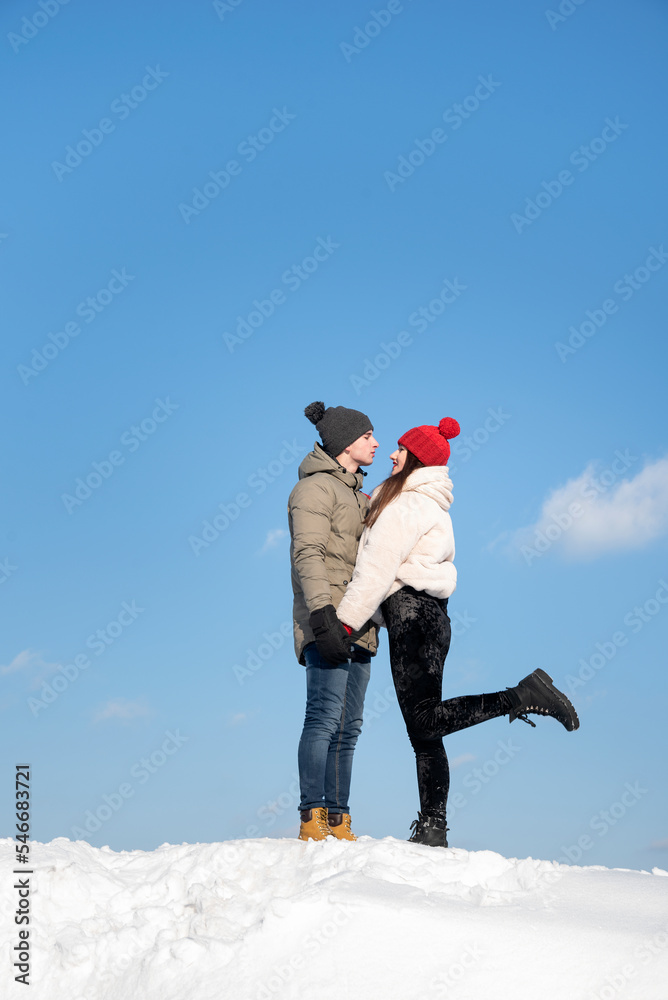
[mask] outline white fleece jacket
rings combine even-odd
[[[372,617],[379,623],[383,623],[379,607],[384,600],[405,584],[439,598],[449,598],[456,588],[457,573],[453,562],[455,549],[451,519],[448,511],[453,499],[451,482],[446,466],[430,466],[415,470],[407,479],[402,491],[382,512],[372,527],[364,529],[360,540],[354,573],[337,610],[338,618],[356,630]]]

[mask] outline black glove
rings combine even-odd
[[[346,630],[338,618],[333,604],[329,604],[311,613],[309,619],[310,626],[314,634],[317,648],[322,658],[332,665],[336,665],[347,661],[351,654],[351,640]]]

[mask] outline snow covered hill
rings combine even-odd
[[[45,845],[32,844],[31,942],[31,1000],[269,1000],[285,998],[338,997],[355,1000],[612,1000],[668,1000],[668,873],[567,866],[548,861],[507,859],[495,853],[433,849],[388,838],[379,841],[366,837],[354,843],[262,839],[206,844],[164,845],[152,852],[116,852],[61,838]],[[13,887],[14,842],[0,839],[2,931],[2,997],[26,996],[23,985],[13,981],[19,928],[13,922],[18,890]]]

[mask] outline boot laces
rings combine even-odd
[[[413,821],[410,826],[411,835],[409,840],[414,840],[419,834],[421,827],[421,817],[419,814],[418,818]]]
[[[327,815],[325,809],[319,807],[316,811],[317,815],[316,820],[316,824],[319,831],[326,834],[330,832],[330,828],[327,819]]]

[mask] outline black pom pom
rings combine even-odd
[[[321,420],[325,413],[325,404],[319,400],[308,405],[305,409],[305,415],[313,424],[317,424]]]

